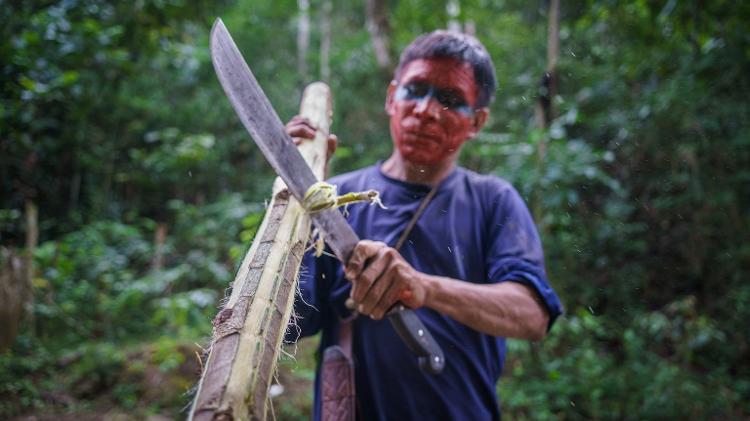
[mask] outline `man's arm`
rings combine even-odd
[[[345,270],[346,277],[353,282],[351,297],[358,305],[357,311],[378,320],[399,300],[411,308],[427,307],[444,314],[478,331],[491,335],[533,340],[540,340],[546,335],[549,319],[548,311],[535,292],[531,288],[516,282],[504,282],[496,284],[476,284],[455,279],[425,274],[416,270],[394,249],[381,242],[363,240],[358,243]]]
[[[479,331],[495,336],[500,336],[537,341],[543,339],[546,334],[549,321],[548,311],[532,288],[520,283],[511,281],[494,284],[476,284],[449,278],[424,275],[429,285],[425,305]]]

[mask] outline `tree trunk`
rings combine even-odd
[[[25,261],[13,252],[12,248],[0,247],[0,352],[7,350],[14,342],[23,311],[23,304],[21,298],[24,295],[23,290],[26,274]]]
[[[19,325],[32,298],[32,285],[34,273],[34,266],[33,262],[35,250],[38,243],[38,211],[34,202],[27,199],[25,206],[26,228],[25,254],[21,258],[10,248],[0,247],[0,352],[6,351],[12,345],[16,337]]]
[[[268,391],[284,335],[292,311],[300,262],[309,237],[310,219],[279,178],[274,184],[274,194],[261,226],[235,277],[230,298],[214,320],[213,340],[189,418],[193,420],[220,420],[265,419],[268,401]],[[298,148],[318,179],[324,179],[327,145],[331,114],[331,101],[329,88],[324,83],[314,83],[307,87],[303,96],[300,115],[308,118],[318,129],[315,140],[302,143]]]
[[[553,82],[551,90],[551,97],[557,94],[557,76],[556,78],[559,55],[559,48],[560,36],[559,32],[560,23],[559,0],[550,0],[550,6],[548,30],[548,44],[547,59],[548,65],[547,70],[553,77]]]
[[[460,2],[457,0],[449,0],[446,5],[446,9],[448,17],[448,30],[456,32],[462,32],[461,24],[459,20],[460,12]]]
[[[541,128],[547,128],[555,116],[554,107],[554,99],[558,92],[558,72],[557,68],[559,57],[559,0],[550,0],[548,30],[547,59],[547,66],[545,72],[540,80],[539,93],[535,115],[537,126]]]
[[[309,0],[298,0],[299,18],[298,22],[297,45],[297,65],[301,80],[305,83],[308,79],[307,59],[307,55],[309,47],[310,33]]]
[[[160,222],[156,224],[156,229],[154,233],[154,255],[152,256],[151,267],[151,271],[155,272],[161,270],[163,266],[164,247],[166,242],[167,230],[167,226],[164,222]]]
[[[544,133],[537,146],[537,174],[542,174],[546,157],[546,150],[549,139],[547,130],[554,117],[554,99],[558,91],[558,76],[557,65],[559,57],[559,0],[550,0],[549,5],[548,37],[547,52],[547,68],[541,79],[539,88],[538,99],[535,109],[535,116],[536,124]],[[541,198],[537,197],[533,207],[533,214],[538,224],[542,220]]]
[[[38,244],[39,231],[38,230],[38,212],[36,204],[31,200],[27,200],[25,204],[26,222],[27,227],[26,232],[26,253],[25,257],[26,263],[26,272],[25,276],[26,280],[26,285],[30,287],[32,283],[34,271],[34,266],[33,262],[35,250]]]
[[[320,70],[321,80],[327,83],[330,81],[330,56],[331,34],[331,24],[332,0],[323,0],[320,17],[320,31],[321,35],[320,46]]]
[[[392,63],[390,47],[390,34],[391,30],[389,26],[387,0],[366,0],[366,22],[367,28],[370,34],[376,61],[381,71],[389,77],[392,70]]]
[[[472,36],[476,36],[476,25],[474,21],[472,20],[466,20],[464,24],[464,33],[465,33]]]

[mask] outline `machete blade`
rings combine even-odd
[[[251,71],[221,19],[217,19],[212,28],[210,38],[210,48],[212,61],[220,83],[243,124],[265,157],[279,176],[285,183],[294,197],[301,201],[310,186],[318,181],[286,132],[283,124]],[[398,303],[389,313],[388,318],[409,349],[419,357],[420,367],[431,373],[439,373],[445,364],[442,350],[414,312]],[[316,226],[325,236],[325,240],[339,260],[346,263],[359,239],[341,213],[336,209],[330,209],[322,212],[312,214],[312,219]]]

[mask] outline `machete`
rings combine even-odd
[[[296,199],[301,202],[309,187],[318,181],[302,157],[251,71],[222,21],[217,18],[211,30],[210,41],[211,58],[220,83],[243,124],[265,157]],[[435,375],[442,371],[445,362],[442,350],[416,314],[399,302],[387,315],[399,335],[410,350],[417,355],[420,368]],[[324,234],[325,241],[340,261],[347,262],[359,239],[338,209],[330,209],[322,212],[310,214],[318,230]]]

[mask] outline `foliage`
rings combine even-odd
[[[629,326],[613,326],[606,318],[592,314],[586,309],[580,309],[566,317],[541,346],[518,341],[508,342],[513,356],[506,365],[507,379],[499,385],[499,393],[504,398],[506,414],[515,419],[556,419],[562,415],[570,419],[623,419],[640,418],[653,419],[678,418],[723,419],[734,418],[740,408],[733,407],[739,398],[744,381],[732,378],[726,368],[700,372],[682,369],[694,363],[713,346],[726,346],[726,337],[710,320],[697,314],[693,297],[672,303],[662,312],[643,313],[634,318]],[[618,345],[616,349],[604,353],[601,343]]]
[[[742,2],[569,1],[561,6],[560,94],[553,99],[555,118],[547,129],[536,128],[533,111],[546,62],[547,2],[462,0],[458,20],[475,31],[493,56],[500,84],[486,129],[465,147],[461,161],[466,167],[506,178],[520,190],[538,222],[545,246],[548,272],[568,311],[541,345],[510,341],[505,377],[498,386],[505,413],[514,419],[587,418],[743,418],[750,412],[750,347],[745,321],[750,317],[750,263],[748,82],[750,6]],[[295,113],[303,84],[319,78],[320,49],[311,46],[305,57],[311,71],[300,75],[296,54],[297,2],[291,0],[214,2],[65,0],[56,2],[0,2],[0,237],[4,245],[21,247],[25,233],[24,201],[39,205],[41,243],[35,253],[34,300],[24,329],[10,352],[0,356],[0,417],[62,406],[72,411],[115,406],[144,416],[166,410],[174,416],[184,402],[196,350],[185,344],[203,341],[232,274],[259,225],[273,174],[250,142],[216,82],[206,47],[212,17],[221,14],[283,121]],[[361,3],[338,1],[330,16],[333,31],[329,62],[334,100],[334,128],[341,142],[330,168],[336,174],[387,158],[391,146],[382,102],[389,78],[377,67]],[[445,0],[389,1],[392,50],[401,50],[416,34],[449,24]],[[310,10],[312,46],[321,41],[322,1],[312,0]],[[287,381],[310,378],[312,359],[304,357]],[[300,417],[310,406],[281,405],[281,416]],[[154,239],[158,226],[168,234],[161,245]]]
[[[181,395],[192,385],[195,369],[185,369],[197,364],[193,342],[205,343],[211,320],[235,269],[231,250],[241,247],[239,235],[244,220],[254,220],[263,206],[246,204],[238,195],[227,195],[211,205],[201,206],[189,205],[177,200],[169,204],[175,216],[174,232],[163,246],[166,267],[154,270],[151,263],[155,247],[146,237],[156,223],[144,217],[126,224],[114,221],[98,221],[53,241],[44,242],[36,251],[35,260],[41,272],[34,280],[34,297],[28,331],[21,335],[12,351],[0,357],[0,398],[4,403],[0,408],[0,414],[12,414],[25,407],[42,407],[46,404],[68,403],[73,399],[92,399],[106,392],[111,396],[111,404],[132,408],[143,398],[168,407],[181,407],[186,400]],[[155,381],[170,383],[170,393],[155,392]]]

